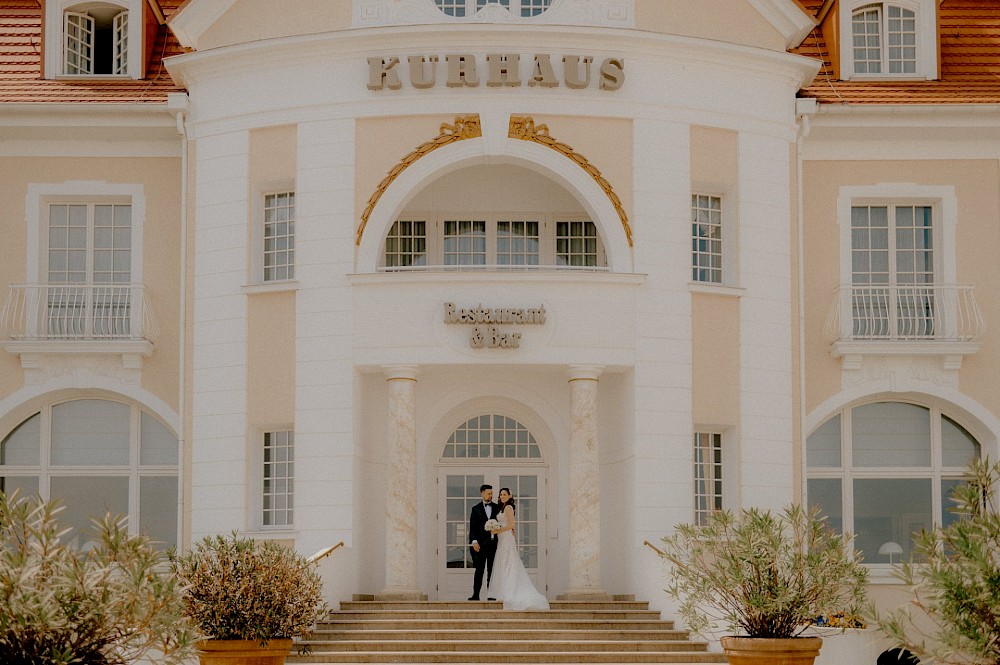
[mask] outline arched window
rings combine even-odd
[[[523,18],[530,18],[544,13],[552,3],[552,0],[435,0],[436,5],[445,15],[457,18],[473,17],[479,11],[491,5],[500,7],[510,12],[513,16]]]
[[[72,529],[78,545],[81,530],[89,527],[92,519],[108,513],[128,515],[130,533],[145,533],[168,546],[176,546],[178,533],[178,440],[175,434],[154,416],[137,405],[103,399],[77,399],[49,404],[14,428],[0,443],[0,491],[39,495],[45,499],[60,499],[66,507],[60,518]]]
[[[853,12],[852,22],[854,74],[915,74],[917,70],[917,39],[916,16],[915,11],[887,3],[878,3],[865,6]]]
[[[502,460],[524,459],[541,460],[541,454],[535,438],[525,426],[513,418],[495,414],[475,416],[462,424],[450,435],[442,454],[442,459],[467,459],[472,458]]]
[[[969,461],[980,456],[980,443],[956,421],[936,409],[912,403],[882,401],[846,408],[818,427],[807,439],[808,497],[810,505],[818,505],[829,518],[834,528],[855,534],[855,548],[861,551],[864,562],[872,564],[887,564],[909,559],[912,552],[912,535],[935,524],[948,524],[953,518],[949,498]]]
[[[129,15],[127,10],[117,5],[98,3],[87,3],[71,8],[63,14],[64,22],[64,62],[63,73],[67,75],[129,75],[128,58],[128,31]]]

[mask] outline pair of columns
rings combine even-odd
[[[597,386],[602,367],[572,365],[569,372],[570,406],[569,469],[570,473],[569,534],[570,576],[566,597],[605,596],[600,584],[600,515],[599,460],[597,420]],[[386,518],[386,564],[385,587],[379,595],[388,598],[413,598],[422,596],[417,581],[417,556],[398,556],[402,552],[413,553],[417,551],[417,526],[410,510],[417,488],[416,410],[415,406],[417,367],[408,365],[385,367],[388,389],[388,441],[389,467]]]

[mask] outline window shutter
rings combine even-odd
[[[65,16],[64,42],[65,52],[65,73],[69,75],[88,75],[93,73],[94,18],[86,14],[67,12]]]
[[[113,74],[120,75],[128,75],[128,11],[123,11],[115,16],[113,21],[114,31],[114,57]]]

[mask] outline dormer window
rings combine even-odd
[[[128,11],[122,11],[116,7],[100,7],[84,12],[67,11],[64,15],[65,19],[65,75],[128,75]]]
[[[529,18],[543,14],[552,5],[552,0],[434,0],[437,6],[445,15],[457,18],[472,18],[479,12],[485,10],[494,10],[498,8],[510,13],[512,17]]]
[[[900,78],[937,79],[937,54],[935,24],[936,3],[932,0],[897,0],[890,2],[872,2],[868,0],[855,0],[846,3],[841,18],[841,70],[843,79]]]
[[[142,77],[142,30],[143,0],[118,0],[99,2],[80,2],[76,0],[46,1],[46,27],[45,70],[48,77],[66,76],[75,77],[110,76],[137,79]]]

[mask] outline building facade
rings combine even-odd
[[[287,542],[307,554],[344,542],[321,566],[331,602],[362,594],[465,599],[472,587],[465,523],[481,483],[510,487],[519,504],[519,546],[536,586],[548,595],[635,594],[670,614],[661,559],[645,544],[716,509],[804,502],[821,505],[836,527],[855,533],[878,599],[891,602],[890,563],[910,554],[912,531],[949,519],[946,496],[971,456],[997,455],[1000,432],[1000,299],[1000,106],[1000,10],[987,0],[328,0],[45,0],[0,1],[0,178],[4,237],[0,281],[8,285],[0,360],[0,486],[64,499],[73,526],[106,509],[129,514],[131,526],[172,545],[231,530]],[[821,658],[874,663],[878,648],[850,636]]]

